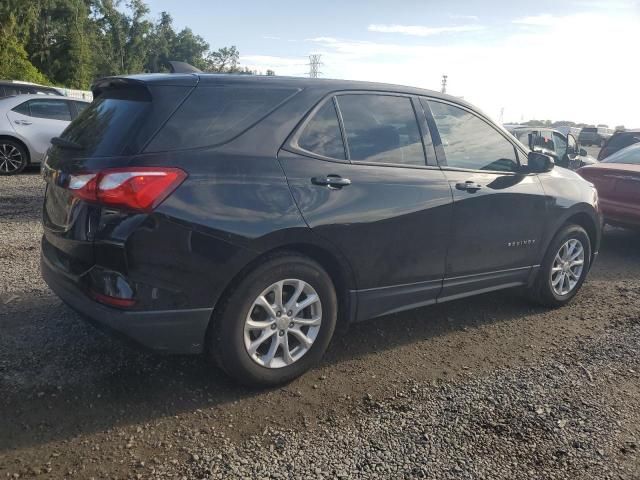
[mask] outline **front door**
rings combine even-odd
[[[455,105],[432,100],[422,100],[428,104],[434,120],[442,147],[443,158],[439,158],[444,173],[449,183],[454,199],[452,234],[447,255],[445,280],[441,299],[448,299],[488,290],[526,283],[532,268],[539,260],[539,246],[544,227],[546,205],[544,192],[536,175],[520,173],[518,156],[513,142],[482,118],[471,111]]]
[[[287,148],[279,156],[296,202],[307,224],[319,235],[337,247],[350,264],[356,278],[359,320],[434,302],[441,290],[445,264],[446,249],[450,228],[452,197],[446,178],[435,162],[434,153],[426,125],[419,126],[417,118],[425,119],[420,105],[408,96],[352,93],[328,99],[314,111]],[[433,163],[430,167],[425,161],[425,145]],[[339,110],[343,129],[337,115]]]

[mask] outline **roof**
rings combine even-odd
[[[109,77],[96,81],[92,87],[94,94],[96,89],[104,88],[110,83],[125,80],[143,83],[161,85],[181,85],[185,86],[225,84],[239,84],[263,86],[267,84],[279,87],[286,87],[303,89],[312,88],[329,92],[339,90],[379,90],[416,95],[423,95],[451,101],[475,109],[471,104],[459,98],[431,90],[399,85],[361,81],[298,77],[204,73],[152,73],[113,77]]]
[[[83,102],[90,103],[89,101],[58,95],[29,94],[19,94],[21,95],[16,95],[4,97],[0,98],[0,106],[10,104],[12,107],[19,104],[32,99],[45,99],[49,100],[53,99],[70,100]]]

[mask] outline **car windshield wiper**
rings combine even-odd
[[[64,148],[79,150],[83,150],[84,148],[83,146],[78,143],[59,137],[54,137],[51,139],[51,143],[56,146],[58,146]]]

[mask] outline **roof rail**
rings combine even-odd
[[[168,61],[170,68],[170,73],[202,73],[201,70],[185,62],[177,61]]]

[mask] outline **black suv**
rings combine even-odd
[[[459,99],[420,89],[372,83],[294,78],[189,74],[153,74],[102,79],[93,86],[95,101],[54,140],[43,168],[47,186],[43,217],[42,272],[47,283],[65,302],[97,323],[123,333],[149,347],[162,352],[207,353],[228,373],[246,384],[269,385],[289,381],[320,360],[337,325],[504,288],[523,287],[537,300],[554,308],[566,304],[582,285],[599,248],[601,225],[595,188],[569,169],[555,169],[549,156],[529,151],[470,104]]]
[[[605,143],[598,155],[598,160],[602,160],[614,153],[633,144],[640,142],[640,129],[635,129],[633,130],[619,131],[615,132],[611,138],[607,141]]]

